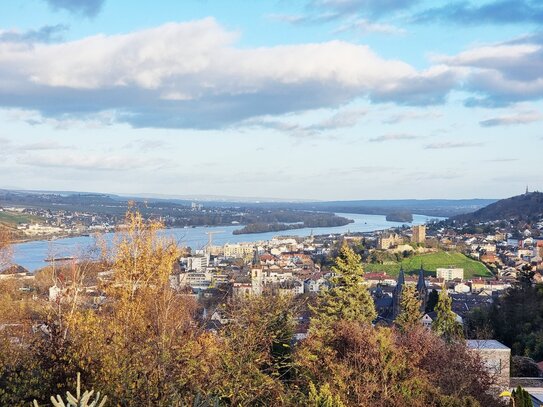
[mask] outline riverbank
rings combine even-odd
[[[14,263],[21,265],[32,272],[46,266],[44,259],[54,257],[65,257],[88,258],[99,250],[93,236],[80,236],[48,240],[32,241],[13,245]],[[234,235],[233,231],[238,229],[240,225],[214,227],[173,228],[160,231],[161,236],[172,238],[181,246],[191,247],[193,249],[203,249],[209,241],[209,232],[213,232],[213,245],[234,244],[244,242],[261,242],[268,241],[281,234],[280,232],[270,232],[245,235]],[[308,228],[289,230],[288,235],[304,237],[312,234],[317,235],[340,234],[363,232],[370,232],[392,228],[426,223],[435,218],[421,215],[414,215],[413,224],[408,224],[386,221],[385,215],[373,215],[338,213],[338,215],[354,220],[354,222],[343,226],[333,227]],[[107,242],[113,242],[114,233],[106,233],[101,236]]]

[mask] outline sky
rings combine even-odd
[[[327,200],[429,198],[501,198],[543,188],[543,2],[536,0],[242,0],[157,0],[150,2],[124,0],[11,0],[0,5],[0,188],[185,196],[223,196]]]

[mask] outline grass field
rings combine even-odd
[[[401,264],[406,272],[414,272],[419,270],[422,265],[428,276],[435,276],[435,272],[437,268],[455,267],[464,269],[464,279],[470,279],[476,277],[488,277],[492,276],[489,270],[480,262],[473,260],[458,252],[449,252],[439,251],[441,252],[417,255],[405,260],[401,263],[387,264],[383,265],[379,264],[365,264],[363,269],[367,272],[385,272],[392,276],[398,276]]]

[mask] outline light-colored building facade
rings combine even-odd
[[[436,277],[444,279],[446,281],[457,279],[463,280],[464,278],[464,269],[462,268],[437,268],[436,271]]]
[[[209,260],[207,256],[196,256],[192,257],[188,257],[186,258],[187,270],[192,271],[192,270],[200,272],[205,270],[208,266],[209,264]]]
[[[255,248],[254,245],[246,244],[224,244],[224,256],[228,258],[236,258],[249,259],[253,256]]]
[[[495,377],[495,383],[502,388],[508,388],[510,384],[510,365],[511,349],[500,342],[496,340],[466,340],[467,347],[477,354],[480,357],[489,373]]]
[[[190,287],[194,289],[205,289],[209,287],[212,283],[212,274],[205,272],[188,272],[179,274],[179,287]]]

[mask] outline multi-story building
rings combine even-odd
[[[511,349],[496,340],[466,340],[467,346],[472,352],[477,354],[482,361],[485,367],[494,378],[496,385],[501,388],[508,388],[510,384],[510,365]]]
[[[446,281],[457,279],[463,280],[464,276],[464,269],[462,268],[437,268],[436,271],[436,277],[444,279]]]
[[[235,258],[249,259],[253,256],[255,249],[254,245],[248,244],[224,244],[224,257]]]
[[[212,277],[211,273],[203,272],[188,272],[179,274],[179,287],[190,287],[194,289],[205,289],[209,287],[212,283]]]
[[[186,260],[187,268],[187,270],[192,270],[202,272],[200,271],[204,271],[209,264],[209,260],[207,256],[196,256],[194,257],[188,257],[183,260]]]

